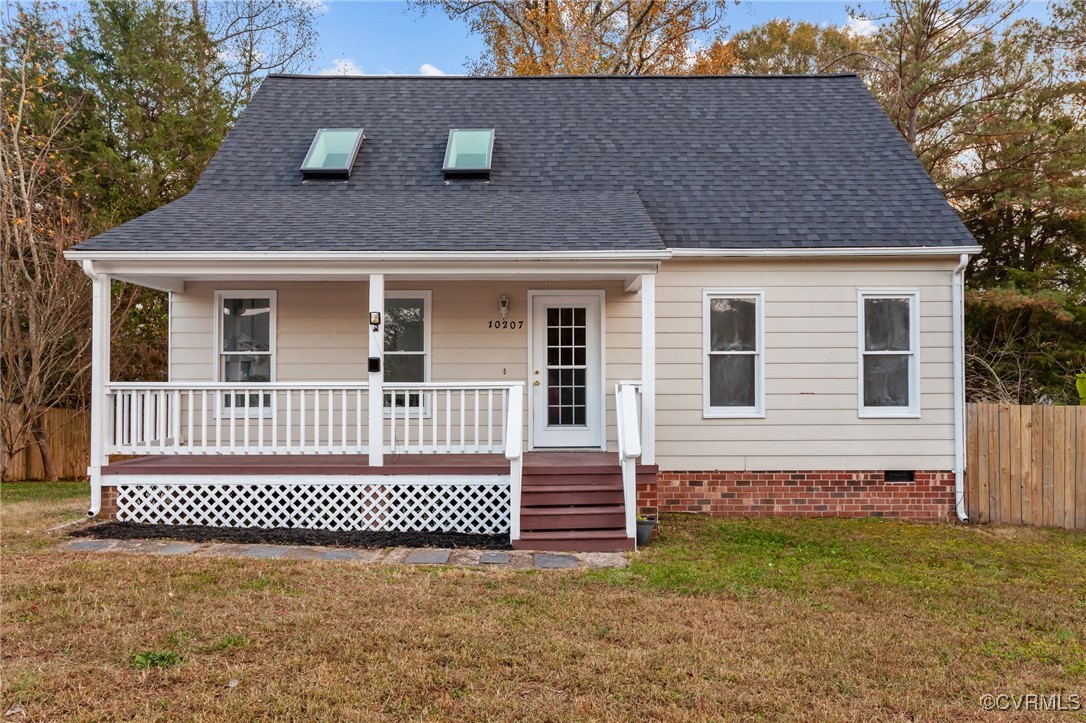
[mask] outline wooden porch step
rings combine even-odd
[[[546,486],[526,487],[522,488],[522,508],[571,506],[576,505],[621,505],[624,501],[622,485],[614,486],[548,485]]]
[[[607,505],[522,508],[521,519],[521,529],[528,531],[553,530],[587,530],[624,529],[625,525],[624,505],[620,504]]]
[[[589,487],[622,488],[622,479],[621,474],[581,474],[553,473],[545,475],[524,475],[521,487],[525,489],[532,489],[540,487],[562,486],[569,487],[575,486],[583,488]]]
[[[626,536],[625,530],[599,530],[597,531],[566,531],[522,532],[521,539],[513,542],[514,549],[525,550],[580,552],[613,552],[634,549],[634,540]]]

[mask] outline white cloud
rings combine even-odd
[[[845,29],[858,36],[868,37],[877,33],[879,28],[876,22],[870,19],[861,17],[850,17],[845,25]]]
[[[350,58],[338,58],[333,60],[331,66],[317,71],[322,75],[364,75],[363,69],[355,64]]]
[[[445,75],[445,72],[439,68],[429,63],[423,63],[419,68],[419,74],[427,76],[436,76]]]

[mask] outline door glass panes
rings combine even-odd
[[[548,424],[552,426],[582,426],[586,424],[587,406],[587,309],[583,307],[552,307],[547,309],[547,372]]]

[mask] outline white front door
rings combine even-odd
[[[601,346],[601,295],[538,292],[532,296],[532,366],[529,377],[533,425],[532,440],[534,448],[555,447],[601,447],[603,440]]]

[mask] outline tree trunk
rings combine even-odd
[[[49,448],[49,438],[43,426],[41,416],[37,416],[33,422],[31,430],[33,438],[38,449],[42,464],[44,478],[49,481],[58,481],[59,477],[56,470],[52,454]]]

